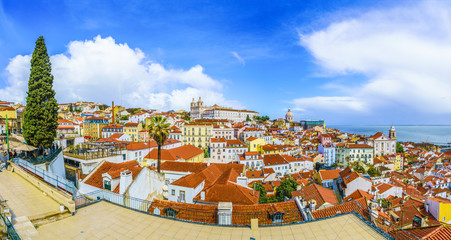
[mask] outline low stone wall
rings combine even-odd
[[[34,176],[25,171],[13,163],[11,163],[12,169],[12,171],[20,176],[25,179],[40,190],[47,194],[50,197],[60,204],[66,207],[71,213],[75,213],[75,203],[70,195],[60,190],[55,188],[49,184]]]

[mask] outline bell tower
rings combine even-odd
[[[389,138],[395,140],[396,140],[397,136],[396,138],[396,130],[394,126],[392,125],[389,131]]]

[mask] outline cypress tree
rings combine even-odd
[[[56,136],[56,129],[58,125],[57,121],[58,109],[57,101],[54,97],[56,92],[52,89],[53,81],[53,76],[51,73],[51,65],[43,37],[41,36],[37,39],[31,62],[31,70],[28,85],[28,89],[26,101],[26,109],[24,113],[23,128],[23,135],[28,144],[36,147],[40,146],[48,148],[52,145]]]

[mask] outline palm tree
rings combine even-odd
[[[169,134],[169,130],[170,124],[165,121],[168,120],[160,115],[153,117],[150,122],[149,126],[147,126],[149,133],[150,137],[152,137],[156,142],[158,146],[158,156],[157,169],[158,173],[160,173],[161,153],[161,146],[163,146]]]

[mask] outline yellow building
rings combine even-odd
[[[16,110],[12,107],[2,107],[4,108],[0,108],[0,118],[6,118],[7,115],[8,119],[17,119],[17,114]]]
[[[262,145],[258,150],[259,153],[263,155],[276,154],[283,154],[283,146],[277,145],[265,144],[267,145]]]
[[[83,125],[83,132],[84,136],[89,138],[90,140],[95,141],[102,137],[102,129],[109,124],[109,120],[108,118],[96,117],[89,117],[84,120]]]
[[[173,161],[194,162],[204,162],[204,151],[201,149],[191,145],[185,145],[176,148],[168,149],[161,149],[161,162],[168,161]],[[158,150],[155,148],[150,151],[144,158],[143,165],[146,166],[151,166],[156,167],[158,158]]]
[[[403,164],[403,158],[402,154],[399,153],[394,155],[396,156],[393,162],[394,166],[393,164],[393,170],[398,171],[398,170],[402,170]]]
[[[261,146],[268,144],[263,140],[265,139],[260,138],[250,137],[246,140],[246,144],[248,147],[249,152],[258,152]]]
[[[127,122],[123,127],[123,132],[131,137],[131,141],[136,142],[138,141],[139,137],[139,131],[143,130],[142,129],[142,124],[130,122]]]
[[[211,124],[197,123],[188,123],[190,124],[186,124],[183,126],[182,137],[182,145],[188,145],[188,144],[199,148],[206,149],[208,148],[210,144],[210,140],[212,136],[213,125]]]
[[[451,202],[447,199],[439,197],[426,197],[426,204],[428,212],[432,214],[434,218],[441,222],[449,224],[451,223]]]

